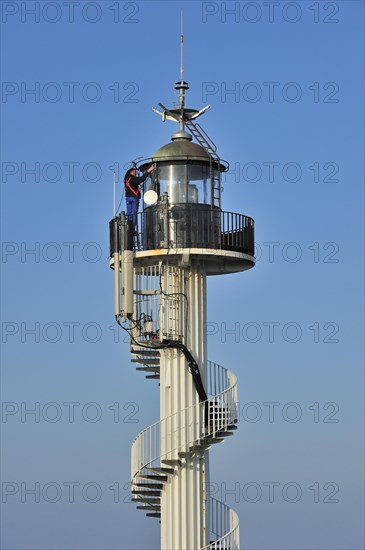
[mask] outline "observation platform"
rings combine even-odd
[[[205,205],[178,205],[170,205],[166,208],[160,206],[147,208],[144,212],[139,213],[136,235],[130,237],[131,244],[128,248],[134,252],[134,265],[137,269],[140,266],[156,265],[156,261],[162,260],[172,265],[187,266],[193,262],[204,264],[207,275],[215,275],[245,271],[255,266],[254,247],[254,220],[242,214],[227,212]],[[109,265],[113,268],[113,257]]]

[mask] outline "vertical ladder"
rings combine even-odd
[[[219,171],[220,158],[217,152],[217,147],[201,126],[197,123],[195,123],[191,120],[185,120],[186,125],[198,143],[206,149],[210,157],[210,178],[211,182],[212,206],[215,207],[220,207],[221,184],[220,169]],[[213,165],[213,161],[218,164],[218,169],[215,173]]]
[[[179,275],[177,270],[171,266],[167,266],[166,270],[164,270],[164,290],[162,293],[162,297],[164,313],[163,318],[160,322],[162,337],[169,339],[178,341],[182,339],[184,322],[185,317],[180,314],[184,309],[181,304],[183,289],[183,281],[175,279],[180,276]]]

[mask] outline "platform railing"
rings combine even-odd
[[[171,205],[167,208],[154,206],[147,208],[142,212],[138,214],[138,237],[135,241],[135,250],[150,250],[166,248],[197,248],[234,251],[254,256],[254,220],[242,214],[222,211],[218,209],[213,209],[207,205],[187,204]]]

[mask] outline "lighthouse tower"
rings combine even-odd
[[[179,125],[170,142],[158,149],[150,158],[140,162],[137,166],[142,172],[155,163],[156,167],[144,184],[143,211],[138,214],[137,231],[124,212],[110,220],[110,264],[114,271],[115,316],[119,325],[129,333],[132,362],[156,387],[156,396],[160,395],[160,419],[137,435],[131,448],[131,483],[133,499],[141,511],[161,522],[161,550],[240,549],[238,515],[228,506],[209,496],[209,454],[214,445],[220,443],[237,429],[238,413],[236,376],[229,370],[207,359],[206,315],[207,303],[206,276],[223,275],[248,270],[254,266],[254,220],[243,214],[223,211],[221,204],[221,174],[229,169],[227,163],[219,158],[216,147],[195,119],[209,107],[200,111],[185,107],[185,94],[189,87],[182,78],[174,85],[179,94],[179,104],[170,109],[161,104],[154,110],[165,120],[173,120]]]

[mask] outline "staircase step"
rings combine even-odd
[[[170,475],[174,474],[175,470],[172,468],[162,467],[156,468],[150,467],[149,470],[153,471],[153,472]]]
[[[204,452],[209,446],[210,448],[211,443],[209,442],[205,443],[207,444],[197,444],[193,446],[192,446],[188,449],[192,452],[190,453],[197,452]]]
[[[158,358],[132,358],[131,361],[133,363],[140,363],[152,365],[159,365],[160,363],[160,359]]]
[[[140,505],[135,508],[139,510],[152,511],[158,512],[162,509],[161,508],[160,506],[148,505]]]
[[[141,497],[133,497],[132,500],[134,502],[139,502],[149,504],[160,504],[160,498],[149,498],[149,499]]]
[[[136,371],[151,372],[155,372],[156,374],[159,370],[159,367],[146,366],[144,367],[136,367]]]
[[[219,431],[215,433],[218,438],[223,438],[231,436],[235,435],[234,434],[234,433],[230,431]]]
[[[138,350],[137,352],[138,354],[140,349],[146,351],[152,351],[152,353],[156,351],[159,351],[161,344],[161,343],[158,339],[154,339],[152,340],[148,338],[144,337],[142,339],[141,335],[138,341],[140,345],[140,347],[137,346],[133,347],[133,345],[130,349]],[[131,341],[131,344],[133,344],[133,341]]]
[[[153,513],[147,513],[146,516],[148,517],[161,518],[161,514],[157,512],[155,513],[151,512]]]
[[[149,350],[145,349],[141,350],[133,348],[131,350],[132,355],[133,354],[144,356],[159,356],[160,354],[159,350],[155,350],[153,349]]]
[[[162,490],[163,488],[163,484],[161,483],[154,483],[141,482],[134,484],[134,487],[139,487],[155,489]]]
[[[141,356],[135,357],[135,356],[131,359],[131,363],[144,363],[159,364],[160,360],[160,357],[156,356]]]
[[[166,482],[168,479],[169,478],[165,475],[151,474],[139,474],[139,477],[144,479],[148,479],[162,482]]]
[[[189,452],[180,451],[182,452],[178,452],[179,457],[184,458],[189,458],[191,455],[191,453]]]
[[[154,497],[159,497],[161,494],[161,490],[149,490],[151,491],[143,490],[144,489],[138,490],[132,490],[131,492],[132,494],[136,494],[143,497],[151,496]]]
[[[160,379],[160,375],[158,374],[154,375],[148,375],[144,377],[147,379]]]

